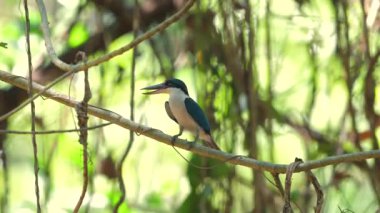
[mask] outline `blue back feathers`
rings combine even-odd
[[[186,98],[185,100],[185,104],[187,112],[191,115],[195,122],[208,134],[210,134],[211,129],[208,121],[207,118],[204,113],[200,107],[194,100],[190,98]]]

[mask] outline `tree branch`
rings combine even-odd
[[[111,124],[113,124],[109,122],[105,123],[89,127],[85,128],[78,128],[62,130],[52,130],[34,131],[28,131],[10,130],[6,130],[0,129],[0,135],[3,134],[16,134],[20,135],[31,134],[39,135],[54,134],[70,133],[75,132],[79,132],[83,130],[94,130],[100,128],[102,128]]]
[[[290,191],[291,193],[292,176],[295,170],[302,162],[302,160],[297,158],[296,158],[294,162],[290,164],[289,165],[287,168],[286,175],[285,186],[284,199],[285,203],[283,209],[283,213],[288,213],[293,212],[290,202],[291,195]]]
[[[186,150],[204,157],[216,159],[236,165],[239,165],[257,170],[275,173],[286,173],[287,165],[285,164],[278,164],[262,161],[239,155],[224,152],[213,149],[197,144],[191,144],[185,140],[177,139],[173,146]],[[108,121],[137,133],[153,139],[157,141],[172,146],[171,138],[173,138],[159,130],[151,128],[129,120],[114,112],[89,105],[88,110],[89,114],[104,120]],[[360,161],[373,158],[380,158],[380,150],[373,150],[367,151],[332,156],[319,160],[315,160],[302,163],[296,168],[294,172],[300,172],[346,162]],[[28,87],[28,82],[26,78],[19,76],[13,75],[7,72],[0,70],[0,80],[26,90]],[[74,107],[80,102],[70,99],[65,95],[57,93],[50,89],[44,92],[42,95],[70,107]],[[33,89],[35,93],[46,89],[41,85],[33,82]]]
[[[124,162],[129,154],[132,147],[134,143],[134,132],[130,130],[129,140],[128,144],[125,150],[124,151],[122,156],[117,166],[117,173],[120,191],[121,193],[119,199],[113,209],[113,212],[117,213],[118,212],[120,207],[123,203],[125,199],[126,195],[125,182],[124,184],[123,175],[123,166]],[[130,97],[131,95],[130,102],[130,120],[134,122],[135,94],[135,73],[136,63],[137,47],[133,49],[131,65],[131,72]],[[133,19],[133,30],[134,38],[136,38],[138,34],[139,22],[138,24],[139,17],[139,13],[137,9],[136,9],[133,13],[134,18]],[[135,7],[137,8],[138,6],[138,2],[139,1],[135,0]]]
[[[127,51],[133,48],[145,40],[149,39],[156,34],[162,31],[181,18],[191,7],[194,4],[195,0],[189,0],[183,8],[173,15],[149,31],[138,37],[134,40],[128,44],[114,51],[104,55],[87,63],[80,63],[75,65],[71,65],[64,62],[58,58],[54,50],[52,43],[50,39],[50,32],[48,27],[48,23],[45,6],[41,0],[36,0],[38,4],[40,11],[42,22],[42,26],[46,47],[50,57],[53,63],[62,70],[67,71],[65,74],[56,79],[51,83],[49,84],[48,89],[54,85],[71,74],[81,70],[87,69],[94,66],[98,65],[115,57],[122,54]],[[9,112],[5,114],[0,116],[0,121],[4,120],[16,112],[41,95],[42,94],[36,94]]]
[[[35,131],[35,122],[36,118],[35,113],[35,105],[33,101],[32,100],[30,104],[31,110],[31,131],[33,151],[34,167],[35,188],[36,202],[37,212],[40,213],[41,211],[40,196],[39,187],[38,174],[39,170],[38,161],[38,149]],[[24,3],[26,32],[27,53],[28,65],[28,75],[29,73],[28,82],[28,86],[27,91],[30,99],[33,95],[33,89],[31,84],[32,82],[32,58],[30,40],[30,22],[29,15],[28,2],[29,1],[25,0],[22,2]]]
[[[188,0],[184,7],[167,19],[158,25],[137,38],[131,42],[116,50],[101,56],[84,64],[84,63],[73,65],[68,64],[59,59],[54,49],[51,39],[46,9],[43,0],[36,0],[40,13],[42,25],[42,29],[46,47],[49,56],[54,64],[61,69],[68,72],[73,71],[78,71],[86,69],[98,65],[115,57],[124,53],[129,50],[133,48],[142,42],[150,38],[156,34],[162,31],[180,19],[192,6],[196,0]]]
[[[83,149],[83,180],[82,191],[78,201],[75,207],[73,212],[75,213],[79,212],[80,208],[82,204],[87,191],[88,183],[88,149],[87,151],[88,143],[87,141],[88,137],[88,130],[87,132],[88,124],[88,103],[92,96],[92,95],[88,78],[88,70],[84,70],[84,96],[82,101],[75,107],[77,114],[78,124],[81,130],[79,136],[79,141],[81,145],[82,143]],[[79,52],[76,58],[85,63],[87,62],[87,55],[83,52]]]

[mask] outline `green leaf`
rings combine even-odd
[[[70,33],[69,40],[68,38],[68,43],[70,47],[76,47],[84,43],[89,37],[89,33],[86,27],[83,23],[78,23],[76,24],[75,24]]]
[[[154,192],[150,193],[146,198],[146,201],[149,206],[153,208],[157,208],[157,209],[161,208],[163,203],[161,197],[161,195],[160,194],[156,192]]]
[[[200,199],[201,199],[200,195],[195,192],[196,191],[191,191],[191,192],[181,205],[176,211],[176,212],[185,213],[199,212],[199,207]]]
[[[4,42],[0,42],[0,47],[2,47],[6,49],[7,49],[7,46],[8,44]]]

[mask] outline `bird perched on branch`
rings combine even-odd
[[[142,88],[142,90],[153,90],[143,93],[149,95],[154,94],[165,93],[169,94],[169,101],[165,101],[165,108],[168,115],[174,121],[179,124],[180,130],[178,134],[173,136],[173,143],[183,132],[183,130],[187,130],[195,134],[195,142],[200,138],[204,140],[204,144],[209,147],[215,149],[220,150],[214,141],[211,135],[211,131],[209,123],[207,118],[202,110],[198,104],[194,100],[190,98],[187,88],[184,82],[178,79],[170,79],[160,84],[155,85]]]

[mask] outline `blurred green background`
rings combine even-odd
[[[145,97],[139,89],[172,77],[180,78],[188,85],[190,96],[197,100],[209,118],[215,140],[224,151],[247,156],[274,163],[289,164],[297,157],[307,161],[334,155],[378,148],[379,75],[377,60],[380,49],[379,29],[380,25],[379,7],[375,0],[350,1],[328,0],[270,0],[262,1],[246,0],[197,1],[186,16],[159,34],[139,45],[135,50],[135,56],[131,51],[89,70],[93,98],[89,103],[110,110],[129,118],[131,106],[132,59],[135,57],[135,73],[134,116],[136,121],[171,135],[178,133],[178,126],[166,114],[163,103],[169,98],[165,95]],[[135,134],[133,146],[123,165],[123,176],[126,187],[126,201],[118,212],[280,212],[284,201],[274,185],[272,174],[253,171],[247,168],[204,159],[185,151],[180,151],[191,163],[186,162],[173,148]],[[123,46],[162,21],[185,4],[183,0],[108,0],[60,0],[46,2],[54,47],[63,60],[73,64],[76,51],[83,50],[92,59]],[[38,135],[39,177],[43,212],[71,212],[79,197],[82,185],[82,152],[77,133]],[[369,160],[361,163],[350,163],[313,170],[321,185],[325,196],[323,212],[374,212],[380,209],[380,163]],[[115,125],[89,131],[90,185],[81,212],[111,212],[120,195],[114,167],[121,157],[130,139],[128,131]],[[30,135],[0,134],[2,160],[0,188],[1,212],[35,212],[35,205],[32,143]],[[0,69],[22,76],[28,75],[25,35],[25,16],[20,1],[4,0],[0,2],[2,10],[0,17],[0,42],[7,42],[7,48],[0,47]],[[30,1],[31,45],[34,69],[33,80],[46,85],[63,72],[49,62],[40,27],[40,17],[34,1]],[[48,99],[39,98],[36,102],[37,128],[41,130],[72,129],[76,123],[75,111]],[[294,174],[291,195],[293,209],[297,212],[312,212],[317,195],[303,173]],[[25,94],[0,80],[0,112],[3,114],[25,100]],[[58,84],[54,89],[81,101],[83,94],[83,72]],[[27,107],[0,124],[1,129],[18,130],[30,130],[30,109]],[[89,126],[104,122],[90,117]],[[193,140],[192,134],[183,134],[182,139]],[[210,166],[213,169],[200,169],[191,165]],[[138,23],[133,31],[133,20]]]

